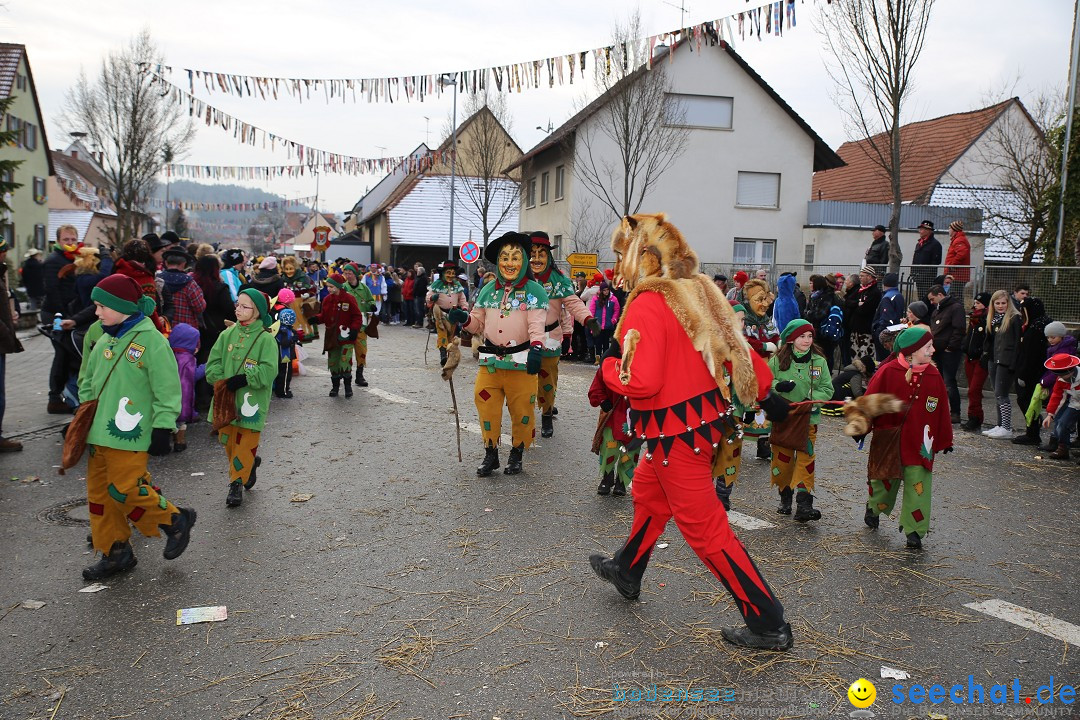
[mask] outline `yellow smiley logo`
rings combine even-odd
[[[853,706],[860,709],[864,709],[870,707],[874,702],[876,698],[876,688],[872,683],[864,678],[860,678],[851,684],[848,690],[848,699]]]

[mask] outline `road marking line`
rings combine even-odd
[[[482,431],[480,426],[474,423],[462,422],[461,425],[462,429],[478,435],[482,435]],[[512,437],[503,433],[500,437],[501,443],[506,445],[512,447]],[[540,448],[540,443],[534,440],[531,447],[536,448]]]
[[[727,513],[729,524],[747,530],[754,530],[765,529],[775,527],[775,524],[768,521],[759,519],[745,514],[734,511],[729,511]]]
[[[373,387],[364,387],[363,390],[376,396],[391,402],[401,404],[415,404],[416,401]]]
[[[1080,645],[1080,626],[997,599],[965,604],[965,607],[1057,639],[1072,645]]]

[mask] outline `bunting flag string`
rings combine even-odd
[[[245,166],[180,164],[170,164],[165,166],[162,172],[168,178],[223,180],[267,180],[284,177],[292,178],[325,173],[355,174],[380,172],[379,168],[390,166],[395,169],[405,164],[409,173],[425,171],[438,162],[442,154],[436,151],[423,155],[415,155],[404,157],[374,158],[356,158],[359,162],[325,166],[313,165]]]
[[[267,148],[272,151],[280,145],[287,151],[287,156],[291,159],[295,157],[310,172],[312,168],[318,168],[320,172],[346,174],[387,174],[406,164],[410,173],[423,170],[441,162],[441,151],[433,151],[425,155],[414,155],[399,157],[364,158],[334,153],[305,145],[270,132],[242,120],[213,106],[170,82],[157,73],[152,73],[152,81],[163,86],[162,97],[167,97],[177,105],[186,109],[192,118],[202,118],[208,127],[217,126],[228,132],[242,144]],[[202,170],[209,176],[213,170]],[[201,166],[208,169],[215,166]]]
[[[252,203],[232,203],[198,202],[175,200],[166,200],[159,198],[147,198],[140,203],[146,206],[174,210],[212,212],[257,212],[297,206],[309,207],[317,201],[317,196],[311,196],[280,201],[271,201]]]
[[[576,74],[582,82],[586,76],[586,62],[588,57],[609,76],[612,71],[611,62],[614,45],[575,53],[484,68],[403,76],[329,79],[256,76],[186,68],[178,70],[187,77],[188,93],[193,96],[197,82],[210,94],[217,92],[235,96],[271,100],[287,98],[302,102],[321,97],[327,102],[423,102],[433,96],[440,97],[449,90],[438,81],[445,74],[460,80],[459,92],[473,95],[491,90],[508,93],[574,83]],[[781,36],[785,19],[789,29],[795,26],[795,0],[774,0],[750,10],[745,10],[685,28],[673,30],[644,38],[641,43],[622,44],[620,56],[624,71],[632,60],[635,66],[645,63],[651,67],[656,49],[661,45],[673,51],[680,43],[689,42],[691,50],[700,50],[703,43],[711,46],[720,43],[722,30],[735,20],[740,38],[746,40],[747,30],[761,41],[763,24],[767,35]],[[158,76],[175,71],[171,65],[156,65],[155,72]],[[647,57],[636,57],[643,46]]]

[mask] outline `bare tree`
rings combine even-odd
[[[605,222],[605,217],[593,212],[592,204],[587,197],[581,196],[575,204],[575,208],[571,219],[570,236],[570,253],[593,253],[600,254],[608,244],[610,223]]]
[[[577,149],[573,166],[574,176],[588,192],[611,211],[613,220],[638,212],[646,196],[685,149],[689,131],[680,123],[684,113],[678,105],[669,99],[671,84],[666,72],[666,63],[656,62],[649,67],[646,62],[650,50],[640,26],[640,14],[634,13],[626,25],[617,25],[614,31],[612,45],[605,49],[605,60],[596,64],[595,79],[602,93],[603,105],[597,114],[598,122],[585,122],[576,134]],[[608,149],[612,143],[616,148],[614,155]]]
[[[889,235],[890,240],[889,271],[898,272],[903,256],[897,239],[902,201],[900,176],[904,150],[901,144],[901,114],[912,87],[912,74],[923,49],[934,0],[845,0],[821,6],[817,17],[817,30],[833,58],[825,65],[836,86],[835,99],[845,118],[845,128],[853,140],[869,139],[861,144],[871,160],[889,176],[892,199]]]
[[[125,47],[109,53],[96,77],[91,80],[83,70],[76,84],[66,95],[62,122],[68,130],[84,132],[91,147],[102,154],[101,165],[110,184],[109,190],[118,218],[115,243],[119,245],[138,235],[142,215],[138,204],[153,191],[164,162],[166,147],[175,156],[183,155],[194,136],[194,125],[184,112],[176,110],[154,85],[151,70],[163,61],[148,32],[144,30]]]
[[[466,132],[458,134],[457,163],[457,182],[455,190],[467,215],[471,215],[483,229],[482,248],[512,214],[519,202],[520,178],[504,174],[504,169],[518,160],[522,153],[509,134],[513,119],[507,108],[506,95],[485,90],[468,96],[463,113],[468,120]],[[445,130],[448,145],[453,134],[452,119],[448,119]],[[450,179],[447,175],[445,183],[449,193]]]

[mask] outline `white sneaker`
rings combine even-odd
[[[987,437],[994,439],[1012,439],[1013,435],[1012,431],[1003,427],[995,427]]]
[[[1000,426],[994,426],[994,427],[983,430],[981,434],[988,437],[993,435],[996,431],[1000,429]]]

